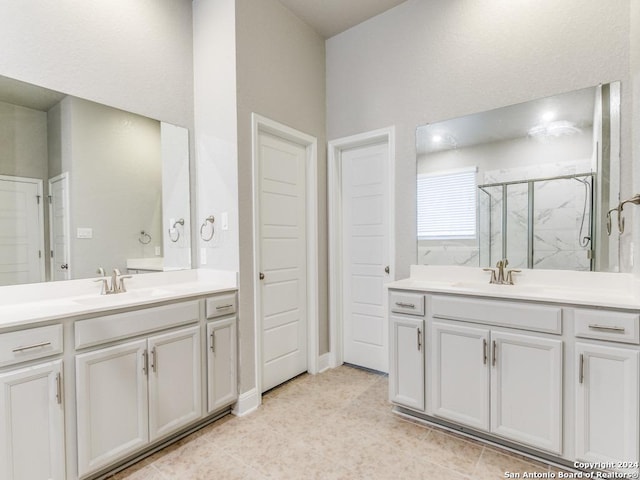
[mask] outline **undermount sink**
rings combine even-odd
[[[143,300],[168,295],[172,292],[162,289],[155,288],[153,289],[148,289],[134,290],[117,294],[103,295],[97,295],[72,299],[75,303],[88,306],[95,305],[111,304],[135,300]]]

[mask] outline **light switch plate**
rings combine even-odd
[[[227,212],[223,212],[221,215],[221,228],[223,231],[227,231],[229,228],[228,218],[228,214]]]
[[[206,265],[207,263],[207,249],[205,248],[201,248],[200,251],[200,261],[201,265]]]
[[[80,239],[92,239],[93,237],[93,232],[92,228],[88,228],[86,227],[80,228],[81,227],[77,228],[77,238]]]
[[[155,249],[155,254],[156,256],[160,256],[161,254],[161,248],[160,246],[156,246]]]

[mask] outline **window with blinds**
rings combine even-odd
[[[472,239],[476,237],[476,175],[477,167],[472,168],[431,174],[419,174],[417,178],[417,230],[419,239]]]

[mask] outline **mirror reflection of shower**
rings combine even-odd
[[[594,214],[593,183],[597,175],[592,172],[498,182],[478,185],[479,241],[480,266],[491,266],[500,259],[507,257],[514,268],[535,268],[581,270],[594,270]]]

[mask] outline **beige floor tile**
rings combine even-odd
[[[482,453],[475,469],[474,469],[472,477],[478,480],[485,480],[504,479],[506,472],[516,473],[533,472],[548,472],[548,467],[540,463],[533,463],[525,461],[521,458],[511,455],[499,452],[493,449],[485,448]]]
[[[315,376],[304,374],[264,395],[262,405],[256,412],[240,418],[229,415],[223,418],[115,476],[113,480],[284,480],[288,479],[349,480],[479,480],[504,478],[505,471],[519,472],[548,471],[548,465],[531,461],[525,458],[445,430],[406,419],[393,413],[388,398],[388,376],[343,366]]]
[[[113,480],[166,480],[156,468],[152,465],[147,464],[143,462],[139,462],[139,463],[125,470],[124,470],[112,477]]]

